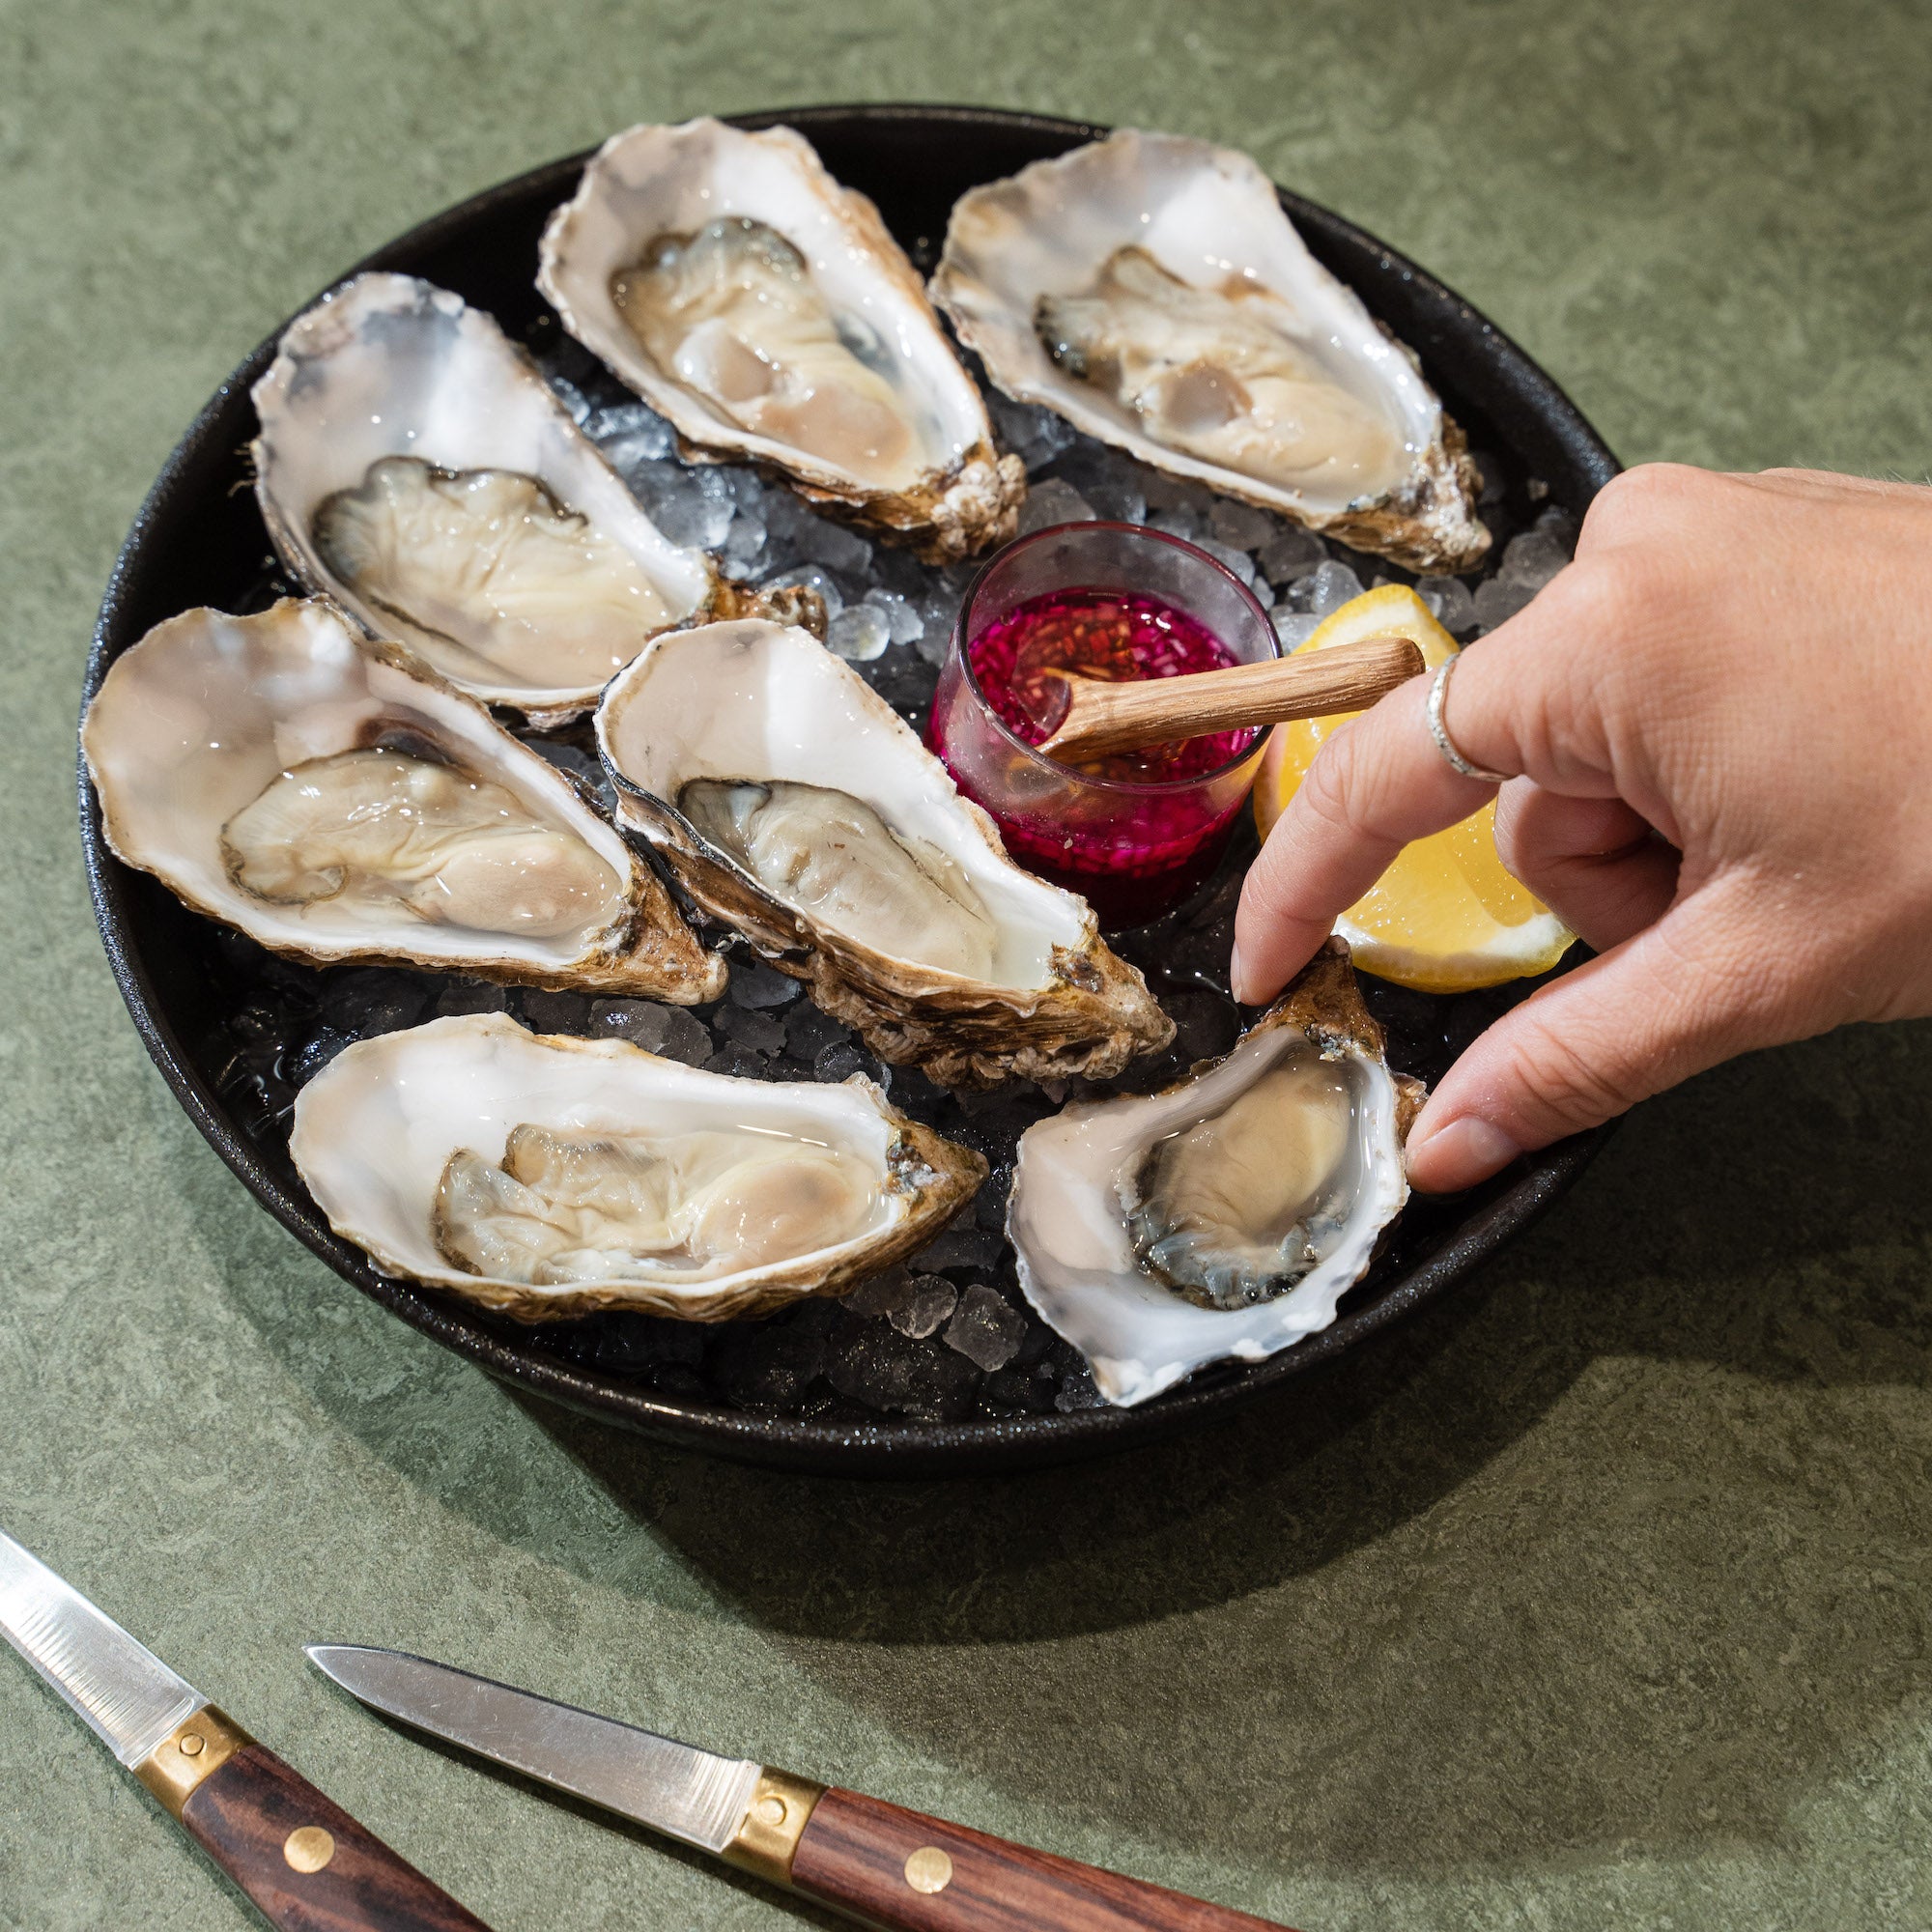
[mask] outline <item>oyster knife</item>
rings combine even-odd
[[[88,1724],[274,1925],[291,1932],[490,1932],[486,1926],[249,1736],[164,1663],[7,1534],[0,1530],[0,1634]]]
[[[746,1760],[726,1757],[418,1657],[365,1646],[313,1645],[306,1652],[318,1668],[366,1705],[417,1730],[651,1828],[866,1923],[903,1932],[985,1932],[985,1928],[1072,1928],[1072,1932],[1283,1932],[1271,1922]]]

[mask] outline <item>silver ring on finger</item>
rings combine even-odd
[[[1460,652],[1445,661],[1436,671],[1432,681],[1427,701],[1426,715],[1429,731],[1435,747],[1447,763],[1460,775],[1486,783],[1502,784],[1516,775],[1494,771],[1479,766],[1464,756],[1452,740],[1446,724],[1444,713],[1450,678],[1460,659]]]

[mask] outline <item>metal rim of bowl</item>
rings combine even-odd
[[[1269,1360],[1199,1385],[1185,1384],[1146,1405],[998,1420],[837,1425],[681,1404],[609,1379],[522,1347],[464,1305],[378,1272],[359,1250],[335,1237],[304,1192],[274,1172],[191,1062],[150,971],[130,894],[140,879],[106,849],[99,806],[81,760],[77,784],[86,870],[107,959],[143,1043],[188,1118],[259,1203],[324,1262],[412,1327],[497,1377],[566,1406],[681,1447],[815,1474],[912,1477],[976,1474],[1081,1460],[1139,1446],[1242,1407],[1353,1347],[1456,1285],[1546,1211],[1577,1179],[1613,1127],[1575,1137],[1533,1155],[1416,1265],[1365,1305]],[[1349,279],[1378,315],[1403,310],[1395,332],[1429,360],[1454,360],[1462,388],[1482,387],[1484,412],[1533,462],[1568,469],[1590,495],[1618,472],[1617,461],[1567,396],[1516,344],[1431,274],[1331,212],[1282,189],[1280,200],[1317,254],[1355,257]],[[285,324],[259,344],[205,405],[160,469],[116,558],[97,623],[82,694],[83,714],[112,661],[146,628],[138,614],[158,548],[192,521],[216,471],[233,460],[236,413],[251,421],[247,393],[273,355]],[[748,130],[791,125],[810,137],[871,128],[967,141],[1007,134],[1068,148],[1111,131],[1102,125],[980,107],[856,103],[724,117]],[[372,270],[412,270],[414,261],[543,194],[549,207],[569,197],[591,149],[507,180],[416,225],[328,284]]]

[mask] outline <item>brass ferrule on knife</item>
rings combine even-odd
[[[780,1886],[789,1886],[794,1853],[824,1786],[772,1767],[764,1767],[756,1784],[744,1820],[721,1855],[726,1861]]]
[[[132,1767],[133,1773],[176,1820],[181,1821],[185,1805],[195,1789],[233,1756],[255,1741],[214,1705],[207,1704],[180,1723],[154,1750]]]

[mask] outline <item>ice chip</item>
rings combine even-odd
[[[592,1028],[592,1002],[582,993],[526,989],[522,996],[523,1018],[531,1029],[539,1034],[586,1035]]]
[[[988,396],[989,409],[1002,445],[1020,456],[1030,471],[1037,469],[1074,442],[1076,434],[1071,425],[1049,409],[1024,404],[996,393]]]
[[[1427,576],[1418,580],[1415,585],[1417,595],[1443,628],[1454,636],[1463,637],[1473,631],[1477,622],[1474,601],[1468,586],[1460,579],[1447,576]]]
[[[676,439],[671,425],[642,402],[635,401],[595,410],[582,425],[587,436],[604,447],[606,456],[621,470],[627,465],[616,457],[616,447],[623,447],[631,464],[672,456]]]
[[[895,1264],[862,1283],[844,1298],[844,1306],[855,1315],[867,1319],[884,1319],[909,1298],[912,1289],[911,1277],[905,1265]]]
[[[1149,514],[1145,492],[1133,481],[1102,478],[1084,484],[1083,494],[1100,519],[1143,526]]]
[[[1033,487],[1019,512],[1018,532],[1022,535],[1060,525],[1096,520],[1093,508],[1072,485],[1058,477],[1051,477]]]
[[[1312,576],[1309,592],[1309,610],[1319,617],[1325,617],[1363,593],[1363,586],[1355,572],[1346,565],[1332,559],[1318,567]]]
[[[1084,1359],[1070,1366],[1063,1377],[1060,1388],[1054,1399],[1054,1408],[1064,1413],[1105,1406],[1104,1400],[1099,1394],[1094,1380],[1091,1369]]]
[[[698,472],[680,470],[675,483],[654,470],[643,484],[633,482],[654,523],[673,543],[713,551],[724,544],[736,509],[727,490],[721,494],[702,487]]]
[[[842,610],[829,624],[825,642],[835,654],[850,661],[864,662],[880,657],[891,640],[891,619],[877,605],[863,602]]]
[[[860,574],[867,570],[872,558],[872,547],[867,540],[849,528],[801,509],[792,519],[788,534],[799,557],[833,569]]]
[[[822,1083],[838,1083],[846,1080],[856,1073],[872,1071],[870,1058],[857,1045],[848,1039],[828,1044],[817,1055],[814,1062],[814,1077]]]
[[[1191,506],[1183,504],[1151,510],[1148,520],[1149,526],[1191,543],[1198,543],[1205,533],[1205,518]]]
[[[1535,590],[1497,577],[1482,583],[1474,594],[1474,613],[1478,625],[1483,633],[1493,630],[1527,607],[1535,595]]]
[[[1494,582],[1534,593],[1551,581],[1571,560],[1570,549],[1554,529],[1531,529],[1512,539],[1505,551]]]
[[[651,1052],[661,1052],[676,1010],[658,1003],[635,999],[613,998],[596,1000],[590,1013],[592,1037],[621,1039]],[[707,1037],[702,1057],[707,1057],[711,1046]]]
[[[1197,540],[1198,547],[1221,563],[1245,585],[1253,586],[1256,575],[1254,562],[1244,550],[1233,547],[1210,536],[1205,535]]]
[[[913,1257],[913,1264],[929,1272],[959,1267],[986,1270],[996,1267],[1004,1250],[1003,1239],[980,1227],[971,1215],[963,1215]]]
[[[1209,511],[1209,532],[1221,543],[1245,552],[1257,551],[1274,535],[1277,526],[1274,520],[1264,512],[1250,505],[1227,498],[1219,498]]]
[[[1275,529],[1260,547],[1257,555],[1258,567],[1276,584],[1289,583],[1312,572],[1327,559],[1327,552],[1321,540],[1312,531],[1297,525]]]
[[[768,531],[765,520],[756,511],[740,508],[733,517],[724,547],[725,554],[734,561],[753,562],[766,547]]]
[[[924,1339],[935,1334],[953,1313],[958,1301],[958,1292],[941,1276],[926,1274],[911,1278],[903,1294],[896,1304],[886,1312],[886,1319],[898,1332],[912,1339]]]
[[[993,1288],[983,1283],[974,1283],[965,1290],[943,1333],[943,1342],[987,1373],[1005,1367],[1018,1351],[1025,1335],[1025,1319]]]
[[[778,1009],[789,1005],[802,991],[801,982],[758,961],[738,960],[733,963],[730,973],[729,996],[734,1005],[754,1009]]]
[[[711,1054],[713,1043],[711,1035],[703,1024],[688,1011],[680,1009],[668,1009],[668,1016],[661,1043],[653,1049],[664,1057],[694,1066],[701,1065]]]
[[[781,1022],[773,1013],[732,1004],[726,1006],[718,1016],[718,1027],[727,1037],[763,1057],[774,1057],[784,1048],[786,1033]]]
[[[866,592],[864,601],[885,611],[890,629],[891,641],[895,644],[916,643],[923,634],[924,626],[921,614],[903,595],[882,587],[874,587]]]
[[[582,425],[591,414],[591,406],[587,398],[576,384],[563,377],[553,375],[547,379],[554,394],[575,422]]]
[[[1144,491],[1151,509],[1164,511],[1184,507],[1204,521],[1214,500],[1214,495],[1207,486],[1193,480],[1167,475],[1149,467],[1142,469]]]

